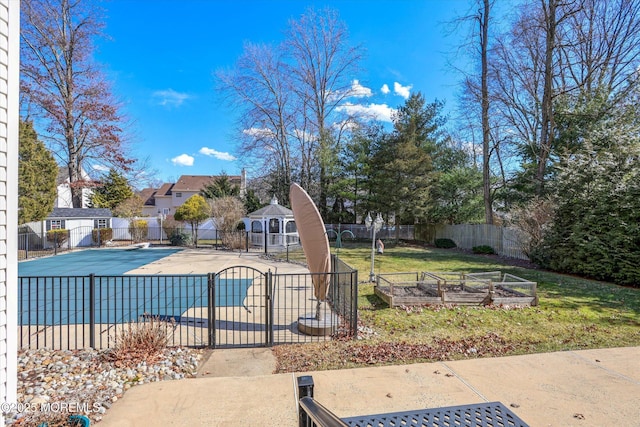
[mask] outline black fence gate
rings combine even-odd
[[[252,267],[237,266],[227,268],[213,275],[212,279],[209,284],[209,296],[208,301],[209,347],[244,347],[267,346],[273,344],[272,325],[273,314],[272,293],[272,276],[271,272],[264,273]]]

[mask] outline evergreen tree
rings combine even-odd
[[[43,220],[52,212],[57,194],[57,181],[58,167],[53,156],[39,139],[31,121],[21,121],[19,125],[19,176],[18,180],[19,194],[18,205],[19,203],[18,220],[19,224]]]
[[[115,170],[111,169],[107,175],[101,180],[101,184],[94,189],[90,202],[92,207],[99,208],[107,208],[112,210],[126,200],[132,197],[134,194],[126,178]]]
[[[640,160],[640,131],[637,123],[623,127],[604,122],[598,130],[594,130],[584,142],[584,150],[567,158],[559,169],[556,187],[556,209],[552,225],[544,235],[541,244],[533,251],[532,258],[543,266],[558,271],[610,281],[620,284],[639,286],[640,280],[640,181],[640,170],[637,165]]]
[[[255,190],[251,189],[247,189],[247,190],[243,198],[244,206],[247,213],[253,212],[259,209],[263,206],[259,198],[256,194]]]
[[[404,105],[399,108],[394,120],[394,132],[379,142],[372,163],[372,187],[375,191],[372,203],[380,211],[396,215],[398,223],[414,223],[426,218],[430,197],[430,190],[436,176],[433,161],[438,149],[446,140],[442,130],[445,120],[440,114],[444,104],[438,101],[428,104],[420,92],[410,96]]]
[[[205,185],[201,192],[202,196],[208,199],[213,199],[225,197],[229,196],[233,196],[238,197],[240,194],[240,188],[237,184],[232,184],[228,176],[225,172],[222,172],[220,176],[216,177],[210,184]]]

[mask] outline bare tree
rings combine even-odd
[[[496,105],[494,119],[513,135],[512,141],[520,148],[521,153],[530,163],[532,193],[539,196],[545,193],[545,182],[549,177],[549,166],[558,160],[563,152],[578,149],[580,136],[575,133],[586,132],[589,126],[623,104],[638,84],[638,68],[640,64],[640,0],[615,0],[610,2],[566,0],[532,0],[519,10],[509,32],[499,38],[489,65]],[[572,134],[563,135],[562,122],[576,122],[581,119],[582,128]]]
[[[489,66],[490,56],[489,29],[493,21],[491,17],[494,2],[490,0],[472,0],[471,5],[472,10],[465,16],[456,19],[453,23],[456,28],[465,25],[471,28],[470,34],[461,47],[472,59],[472,63],[480,65],[479,74],[475,69],[471,72],[462,71],[465,76],[463,87],[463,92],[459,100],[460,110],[464,112],[462,115],[460,131],[474,141],[476,137],[476,132],[481,131],[482,156],[483,192],[485,219],[486,224],[493,224],[493,198],[495,190],[492,186],[492,181],[495,176],[492,172],[492,159],[498,159],[498,166],[502,169],[498,147],[492,136],[492,125],[490,119],[491,96],[489,83],[492,77]],[[473,158],[476,162],[475,143],[473,143]],[[477,122],[479,118],[481,128],[477,130]],[[478,107],[479,105],[479,117],[477,117]]]
[[[246,213],[242,202],[239,198],[231,196],[227,196],[208,200],[211,211],[211,217],[217,229],[220,233],[223,244],[233,249],[241,248],[243,233],[236,233],[237,227],[241,222]]]
[[[485,222],[488,224],[493,224],[493,211],[491,189],[490,160],[490,135],[489,112],[489,97],[488,74],[488,37],[489,17],[491,9],[491,4],[489,0],[483,0],[483,7],[479,12],[478,20],[480,28],[481,76],[481,101],[483,161],[483,194],[485,213]]]
[[[112,95],[109,85],[92,57],[93,49],[92,40],[101,33],[100,12],[91,1],[73,0],[22,0],[21,5],[21,88],[23,95],[23,110],[28,110],[46,121],[46,132],[42,136],[50,145],[62,164],[68,168],[73,207],[82,207],[82,188],[88,185],[81,171],[93,164],[101,164],[121,170],[128,170],[134,162],[126,156],[123,134],[124,119],[119,112],[119,105]]]
[[[329,10],[318,12],[310,8],[300,19],[291,21],[284,42],[276,47],[247,43],[233,70],[216,71],[218,91],[224,95],[226,100],[241,113],[239,123],[240,151],[265,174],[269,174],[278,199],[284,203],[288,202],[288,185],[295,180],[317,198],[321,210],[326,214],[329,167],[337,152],[336,147],[345,130],[348,117],[337,108],[353,95],[352,86],[353,74],[362,55],[360,49],[348,46],[346,27],[338,18],[337,13]]]
[[[328,171],[330,164],[335,163],[341,134],[331,125],[340,120],[331,121],[331,117],[336,113],[337,109],[348,97],[352,96],[352,80],[362,58],[362,49],[358,46],[353,47],[348,44],[348,33],[346,25],[340,20],[337,11],[326,9],[321,12],[309,8],[299,20],[290,22],[286,44],[288,53],[294,59],[290,70],[294,80],[294,89],[303,109],[305,122],[318,141],[317,152],[315,156],[319,166],[319,205],[322,216],[327,218],[327,196],[329,184]]]

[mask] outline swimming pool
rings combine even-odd
[[[82,251],[19,263],[19,290],[18,297],[20,325],[62,325],[96,323],[123,323],[140,320],[141,316],[154,316],[178,318],[190,309],[209,306],[209,275],[129,275],[123,273],[175,253],[181,249],[150,249],[138,250],[104,249]],[[237,307],[242,306],[252,283],[251,279],[212,276],[215,284],[215,307]]]
[[[90,249],[53,256],[18,262],[18,276],[76,276],[93,274],[110,275],[120,275],[183,250],[176,248],[159,248],[157,249]]]

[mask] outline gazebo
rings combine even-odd
[[[252,246],[265,247],[279,247],[284,248],[288,246],[299,244],[299,238],[292,210],[280,205],[275,195],[268,205],[249,214],[245,224],[250,233],[250,241]]]

